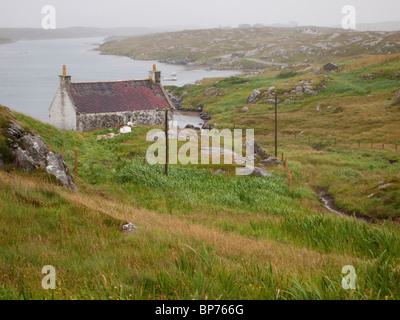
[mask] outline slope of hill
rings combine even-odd
[[[308,186],[301,183],[303,169],[298,158],[291,168],[297,181],[291,191],[284,180],[285,174],[282,168],[274,169],[275,178],[235,177],[231,175],[211,175],[210,166],[172,166],[168,179],[162,175],[162,168],[143,164],[143,158],[149,143],[144,140],[149,127],[138,127],[130,134],[121,135],[112,140],[96,140],[96,135],[110,132],[106,130],[85,133],[63,132],[21,114],[13,113],[25,128],[40,134],[56,153],[64,153],[64,159],[73,168],[75,150],[79,150],[79,177],[74,177],[80,193],[63,188],[40,169],[29,174],[9,167],[0,171],[0,298],[13,299],[283,299],[399,299],[400,275],[398,268],[400,253],[400,238],[397,225],[390,222],[371,224],[349,217],[342,217],[330,213],[319,205],[314,193]],[[341,288],[342,266],[354,264],[360,281],[356,291],[346,291]],[[41,289],[41,270],[44,265],[53,265],[57,271],[57,288],[53,292]],[[308,148],[304,153],[313,165],[326,163],[328,157]],[[123,233],[120,225],[132,221],[139,230],[135,233]],[[6,127],[9,120],[3,111],[0,118],[2,128]]]
[[[191,30],[134,37],[104,43],[99,48],[103,53],[125,55],[137,59],[156,59],[167,63],[191,65],[207,65],[214,68],[266,68],[265,63],[274,62],[288,63],[310,61],[319,63],[339,60],[361,54],[388,54],[400,52],[400,32],[351,32],[340,29],[298,27],[296,28],[254,28]],[[256,62],[250,59],[257,59],[263,61],[264,63]]]
[[[290,66],[282,73],[280,66],[270,69],[261,74],[216,80],[203,80],[201,85],[195,85],[188,88],[168,87],[177,96],[183,99],[183,108],[202,108],[211,118],[210,123],[220,129],[227,128],[254,129],[257,141],[273,150],[274,142],[274,91],[278,91],[278,122],[279,156],[282,151],[297,169],[300,184],[306,183],[318,190],[327,188],[338,204],[349,212],[371,217],[400,217],[399,153],[400,149],[399,132],[400,110],[399,106],[400,74],[400,55],[391,56],[362,56],[350,59],[343,64],[343,71],[339,73],[325,73],[315,72],[316,65],[306,71],[302,65]],[[388,188],[381,193],[384,185]]]

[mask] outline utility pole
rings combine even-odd
[[[277,139],[278,134],[277,125],[277,103],[278,105],[277,98],[277,91],[275,91],[275,157],[277,158],[278,155],[277,142],[278,144]]]
[[[165,138],[166,148],[166,152],[165,157],[166,155],[165,168],[165,175],[168,176],[168,166],[169,158],[168,153],[169,155],[169,151],[168,144],[169,146],[168,139],[168,128],[169,130],[168,121],[168,108],[166,108],[165,111]]]

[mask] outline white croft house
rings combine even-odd
[[[66,66],[63,66],[63,75],[59,76],[60,83],[57,91],[49,109],[50,124],[61,130],[67,130],[88,131],[98,129],[115,127],[119,124],[124,124],[130,122],[136,123],[138,125],[160,125],[164,124],[165,118],[165,108],[173,109],[173,105],[161,84],[161,72],[156,70],[155,64],[153,70],[149,72],[149,78],[141,80],[126,80],[98,82],[71,82],[71,76],[67,75],[66,70]]]

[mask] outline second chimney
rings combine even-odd
[[[157,71],[156,69],[156,65],[154,63],[153,68],[153,70],[151,71],[149,71],[149,77],[152,81],[153,83],[157,84],[161,84],[161,71]]]

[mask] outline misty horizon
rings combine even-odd
[[[57,17],[57,29],[74,27],[113,28],[177,29],[197,29],[227,27],[235,28],[242,24],[247,24],[251,25],[260,24],[267,26],[279,24],[306,26],[333,27],[339,27],[344,16],[341,11],[344,5],[353,5],[357,11],[357,24],[375,24],[400,21],[399,13],[400,5],[397,0],[384,0],[380,1],[362,0],[345,1],[340,0],[325,2],[313,0],[300,1],[288,0],[273,4],[266,0],[218,0],[214,1],[206,0],[200,2],[191,0],[173,0],[169,1],[157,0],[147,3],[136,1],[120,0],[110,1],[101,0],[97,1],[89,0],[84,2],[73,0],[68,2],[57,0],[50,1],[36,0],[28,1],[16,0],[3,0],[1,4],[0,17],[0,28],[41,28],[41,22],[44,16],[41,11],[43,6],[50,5],[55,6]]]

